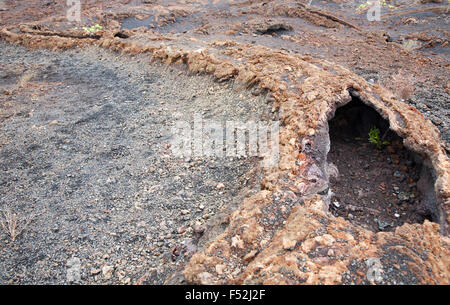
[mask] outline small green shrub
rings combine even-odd
[[[94,25],[90,27],[85,27],[81,28],[87,33],[90,34],[98,32],[100,29],[101,31],[103,27],[101,25],[97,24]]]
[[[369,0],[365,2],[360,4],[356,10],[363,10],[372,6],[375,4],[374,1]],[[390,9],[392,9],[396,8],[395,6],[387,3],[386,0],[381,0],[380,2],[379,0],[381,8],[382,7],[386,7]]]
[[[382,141],[380,137],[380,132],[378,128],[374,127],[369,131],[369,142],[373,144],[375,144],[378,149],[382,149],[383,145],[388,145],[391,143],[387,141]]]

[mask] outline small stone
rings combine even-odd
[[[266,98],[266,103],[271,103],[275,102],[275,98],[272,96],[274,95],[268,94]]]
[[[107,280],[111,279],[114,271],[114,267],[113,266],[105,265],[104,267],[103,265],[102,271],[103,277]]]
[[[328,256],[334,256],[335,253],[334,253],[333,249],[329,249],[327,253]]]
[[[253,250],[251,251],[243,257],[243,261],[245,262],[249,262],[258,252],[257,250]]]
[[[182,211],[181,209],[181,214],[184,215],[185,215],[189,214],[189,210],[183,209]]]
[[[101,269],[97,268],[92,268],[90,272],[92,276],[93,275],[96,275],[100,273],[101,271]]]
[[[393,215],[397,218],[401,217],[400,216],[400,214],[396,213]]]
[[[219,264],[215,266],[216,271],[218,275],[222,275],[224,270],[226,267],[226,265]]]
[[[432,122],[436,125],[441,125],[442,124],[442,120],[441,120],[438,118],[434,117],[433,119],[432,117]]]
[[[284,249],[289,250],[290,250],[294,249],[297,243],[298,242],[294,239],[290,239],[286,237],[284,237],[282,241],[283,247]]]
[[[244,248],[244,243],[240,237],[241,236],[237,235],[233,237],[232,236],[231,243],[232,247],[233,247],[242,248],[240,249]]]
[[[128,284],[132,281],[131,280],[128,276],[126,279],[125,277],[122,281],[121,279],[121,284],[127,285]]]
[[[397,197],[400,201],[408,201],[409,199],[409,198],[408,194],[404,192],[400,192]]]
[[[393,224],[391,223],[381,221],[377,219],[373,219],[377,222],[378,226],[378,228],[380,231],[384,231],[386,227],[392,227]]]
[[[193,233],[194,237],[199,238],[203,235],[205,231],[205,227],[204,227],[200,225],[195,225],[193,228]]]
[[[354,218],[353,214],[349,213],[351,214],[348,214],[349,219],[353,220]]]
[[[207,272],[203,272],[198,275],[198,279],[200,280],[200,284],[203,285],[210,285],[214,283],[213,277],[212,274],[211,274]]]
[[[338,208],[340,207],[340,203],[336,201],[332,203],[334,204],[333,205]]]
[[[225,185],[223,183],[219,183],[216,187],[216,189],[221,190],[225,188]]]

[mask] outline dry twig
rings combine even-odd
[[[12,212],[8,207],[2,210],[2,215],[0,215],[0,222],[3,229],[10,237],[13,243],[19,235],[24,231],[32,220],[35,215],[31,215],[27,217],[22,218],[17,214]]]

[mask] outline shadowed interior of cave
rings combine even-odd
[[[435,200],[433,173],[418,154],[408,150],[403,144],[402,139],[396,133],[389,129],[389,122],[382,117],[377,111],[365,105],[358,97],[353,96],[351,102],[337,109],[334,116],[329,122],[329,132],[331,144],[328,159],[330,166],[330,184],[332,195],[329,208],[333,215],[342,217],[358,225],[374,231],[390,231],[405,223],[423,223],[424,220],[437,221],[438,217]],[[370,137],[376,143],[371,144]]]

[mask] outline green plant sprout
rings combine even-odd
[[[374,2],[369,0],[364,3],[360,4],[356,10],[361,9],[361,10],[367,8],[367,7],[372,5],[373,3]],[[381,0],[380,2],[380,6],[384,7],[388,7],[390,9],[394,9],[395,7],[394,5],[388,4],[387,4],[386,0]]]
[[[382,139],[380,137],[380,132],[378,128],[374,127],[369,131],[369,142],[375,144],[377,148],[381,150],[384,144],[385,145],[389,145],[391,143],[387,141],[382,141]]]
[[[81,28],[87,33],[90,34],[98,32],[100,29],[101,31],[103,27],[101,25],[97,24],[94,25],[90,27],[85,27]]]

